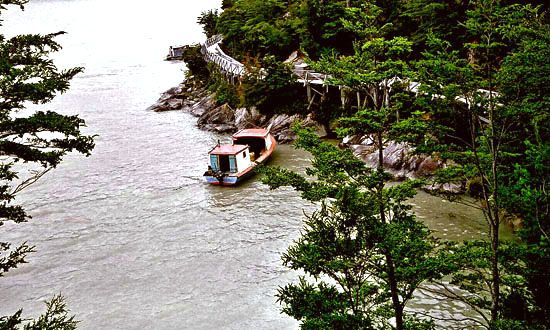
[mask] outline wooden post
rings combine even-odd
[[[311,102],[312,98],[312,93],[310,84],[307,80],[306,83],[307,94],[308,102]]]
[[[307,108],[308,112],[309,111],[314,101],[316,95],[313,95],[313,96],[309,102],[309,104]]]
[[[359,110],[361,107],[361,98],[360,93],[361,92],[357,91],[357,106]]]

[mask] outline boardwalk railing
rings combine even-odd
[[[241,78],[245,74],[245,69],[244,65],[226,54],[222,50],[219,45],[224,38],[220,35],[216,35],[212,37],[207,39],[201,46],[201,51],[206,62],[215,63],[223,74],[233,77]]]
[[[223,35],[214,35],[201,44],[201,52],[206,62],[215,63],[219,68],[221,72],[230,78],[233,83],[235,78],[240,79],[245,75],[246,70],[244,65],[223,52],[219,45],[223,40]],[[310,85],[320,85],[328,89],[329,84],[326,79],[330,79],[330,75],[319,73],[309,70],[305,64],[294,65],[293,72],[297,77],[297,81],[304,84],[307,88],[308,98],[310,106],[316,96],[312,92],[323,95],[324,91],[318,91]],[[422,93],[420,90],[420,83],[402,79],[397,76],[379,83],[385,84],[391,89],[392,85],[396,83],[403,83],[407,85],[407,90],[416,94]],[[479,89],[477,92],[484,95],[488,98],[498,96],[498,93]],[[469,107],[473,104],[464,96],[460,97],[456,97],[455,101],[462,103]],[[488,123],[489,119],[479,116],[482,121]],[[432,98],[445,98],[441,95],[433,95]],[[338,86],[342,93],[343,91],[342,86]],[[344,106],[344,99],[341,100]]]
[[[223,52],[219,45],[223,41],[223,37],[220,35],[216,35],[209,38],[203,43],[201,45],[201,52],[206,62],[215,63],[223,74],[238,78],[242,78],[246,72],[245,66],[233,58]],[[294,66],[293,72],[297,77],[297,81],[307,85],[311,84],[316,85],[326,85],[326,81],[328,77],[326,74],[316,73],[301,66]]]

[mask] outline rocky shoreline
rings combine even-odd
[[[271,132],[279,143],[289,143],[295,140],[295,136],[291,126],[297,121],[301,121],[305,126],[314,127],[320,137],[326,137],[327,133],[323,126],[313,120],[311,115],[305,116],[280,114],[269,117],[261,114],[255,109],[240,108],[234,109],[226,104],[218,105],[215,96],[190,77],[177,86],[169,89],[162,94],[155,104],[146,109],[154,112],[173,111],[183,111],[191,114],[197,118],[197,126],[201,129],[222,133],[232,133],[244,128],[263,127],[271,126]],[[421,155],[414,153],[414,149],[407,144],[389,141],[384,150],[384,166],[397,180],[422,178],[432,175],[435,170],[446,166],[445,162],[426,155]],[[376,167],[378,158],[377,150],[371,138],[367,136],[348,137],[340,145],[350,148],[356,156],[370,166]],[[439,191],[456,194],[464,193],[464,185],[460,184],[427,186],[425,190]]]
[[[431,156],[415,153],[414,148],[406,143],[390,141],[385,146],[383,153],[384,157],[384,168],[393,175],[395,180],[418,179],[429,177],[438,169],[446,167],[447,163],[441,159],[436,159]],[[356,157],[362,160],[371,167],[376,167],[378,164],[378,149],[374,144],[374,140],[369,136],[357,136],[346,138],[340,145],[350,148]],[[434,185],[424,186],[424,190],[436,192],[442,192],[454,194],[459,194],[464,193],[465,189],[464,184],[432,184]]]
[[[302,122],[305,126],[315,128],[320,137],[325,137],[327,134],[323,126],[314,121],[311,115],[307,116],[291,115],[281,114],[268,117],[259,113],[256,108],[241,108],[233,109],[228,104],[218,105],[215,96],[203,87],[199,87],[192,79],[188,79],[176,87],[169,89],[162,94],[155,104],[146,109],[157,112],[177,110],[187,112],[198,118],[197,125],[200,129],[222,133],[232,133],[244,128],[265,127],[271,126],[271,132],[279,143],[290,143],[295,139],[295,135],[292,129],[292,125],[298,121]]]

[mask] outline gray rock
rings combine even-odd
[[[424,187],[423,189],[428,192],[435,193],[461,194],[464,193],[464,188],[462,184],[454,183],[449,183],[447,184],[434,184]]]
[[[181,99],[165,99],[167,100],[159,101],[145,110],[159,112],[183,109],[183,103]]]
[[[219,129],[226,131],[228,128],[225,126],[230,126],[235,127],[233,124],[235,119],[234,115],[234,111],[225,103],[224,105],[217,107],[210,109],[212,110],[204,111],[203,113],[199,118],[197,122],[198,127],[212,130],[213,126],[220,126],[219,128],[213,130],[219,131]]]
[[[442,167],[440,163],[432,159],[432,157],[428,156],[419,164],[415,174],[419,177],[426,176],[433,174],[436,170]]]
[[[234,125],[228,124],[205,124],[200,128],[205,130],[210,131],[221,133],[227,133],[234,132],[236,129]]]
[[[216,107],[216,103],[215,99],[213,95],[208,95],[192,105],[192,106],[186,109],[186,111],[187,111],[193,115],[199,117],[203,116],[205,113],[210,111]]]
[[[317,135],[322,138],[327,136],[328,134],[324,126],[320,124],[316,121],[313,118],[313,114],[308,114],[304,120],[303,120],[302,124],[307,127],[311,127],[314,128]]]
[[[252,128],[257,127],[261,127],[266,120],[266,116],[260,114],[257,109],[253,107],[253,108],[249,109],[245,108],[239,108],[235,110],[235,126],[239,129]]]
[[[301,119],[299,115],[294,115],[290,116],[286,114],[280,114],[273,117],[266,123],[266,127],[271,125],[271,132],[279,143],[287,143],[296,139],[295,133],[291,129],[292,125],[297,121]]]
[[[183,83],[175,87],[173,87],[162,93],[157,102],[146,109],[146,110],[151,111],[160,112],[165,111],[178,110],[182,109],[183,105],[183,98],[184,98],[182,94],[184,89],[184,83]]]
[[[384,168],[397,177],[402,178],[417,178],[432,175],[435,171],[443,166],[443,164],[426,155],[416,155],[413,148],[407,144],[390,141],[386,145],[383,152],[384,162],[383,161]],[[350,141],[357,143],[348,145],[355,155],[361,159],[369,166],[374,167],[378,166],[378,149],[373,143],[372,137],[357,137],[355,136],[348,139],[348,144]]]

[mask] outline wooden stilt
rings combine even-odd
[[[309,100],[309,104],[307,110],[309,111],[314,101],[316,95],[313,95],[310,101]]]
[[[346,99],[346,94],[344,89],[340,86],[340,96],[342,107],[342,109],[345,109]]]

